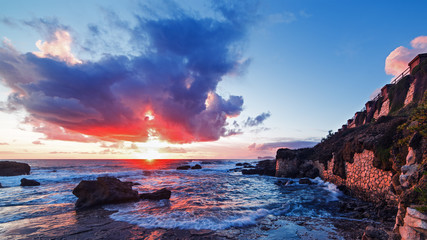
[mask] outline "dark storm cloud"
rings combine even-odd
[[[1,80],[14,91],[6,105],[11,109],[23,106],[30,114],[32,118],[62,127],[77,133],[115,140],[145,141],[150,134],[171,142],[182,143],[197,141],[212,141],[229,134],[226,128],[227,117],[239,115],[242,110],[243,100],[241,96],[231,96],[224,98],[215,93],[217,85],[225,75],[236,74],[249,62],[242,61],[242,45],[246,36],[247,28],[253,19],[255,7],[249,4],[240,4],[230,7],[225,4],[216,3],[215,7],[223,16],[219,19],[194,17],[182,11],[176,18],[156,19],[148,19],[138,18],[137,25],[126,29],[132,38],[148,44],[140,47],[145,53],[136,56],[114,55],[106,55],[98,61],[88,61],[72,65],[52,56],[48,58],[41,58],[32,53],[21,54],[9,46],[0,47],[0,72]],[[52,35],[58,30],[67,30],[55,19],[36,19],[25,23]],[[250,124],[257,125],[263,121],[269,114],[250,119]],[[90,25],[91,34],[99,34],[100,30],[96,25]]]

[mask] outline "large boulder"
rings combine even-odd
[[[76,209],[80,209],[87,208],[100,205],[114,203],[119,203],[133,201],[138,201],[139,199],[137,191],[132,190],[132,183],[126,182],[122,182],[118,179],[113,177],[98,177],[96,181],[88,181],[84,180],[79,183],[77,187],[73,190],[73,194],[79,198],[75,204]]]
[[[23,175],[27,175],[29,174],[31,169],[29,165],[25,163],[22,163],[10,161],[0,161],[0,176],[12,176]]]
[[[41,184],[35,180],[34,180],[23,178],[22,180],[21,178],[21,182],[20,186],[38,186]]]
[[[167,199],[170,199],[171,193],[171,191],[165,188],[164,188],[162,189],[161,189],[152,193],[143,193],[138,196],[142,199],[155,200]]]

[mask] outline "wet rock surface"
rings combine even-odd
[[[30,174],[30,171],[31,169],[29,165],[25,163],[22,163],[10,161],[0,161],[0,176],[9,176],[26,175]]]
[[[84,211],[70,212],[53,216],[38,217],[29,221],[28,219],[18,220],[14,222],[0,224],[2,230],[2,234],[8,237],[5,239],[39,239],[43,240],[52,239],[62,239],[66,240],[77,239],[91,239],[95,240],[106,239],[116,240],[123,239],[159,239],[163,240],[194,239],[216,239],[220,240],[237,239],[300,239],[304,240],[321,239],[360,239],[363,234],[366,227],[371,225],[376,229],[384,229],[388,234],[390,229],[386,226],[369,220],[361,221],[356,221],[348,219],[326,219],[303,217],[291,217],[268,215],[258,220],[257,224],[244,227],[234,227],[222,230],[197,229],[167,229],[159,228],[147,229],[124,222],[114,221],[109,217],[113,212],[104,210],[100,208],[95,208]],[[48,223],[49,227],[40,227],[41,225]]]
[[[314,183],[308,179],[306,178],[304,178],[299,180],[299,184],[303,184],[312,185],[316,183]]]
[[[96,181],[81,181],[78,185],[73,191],[73,194],[79,198],[75,204],[76,209],[81,209],[112,203],[119,203],[131,201],[135,201],[139,200],[138,193],[137,191],[132,190],[132,183],[126,182],[122,182],[118,179],[113,177],[98,177]]]
[[[189,165],[182,165],[184,166],[179,166],[175,169],[180,170],[187,170],[191,168],[191,166]]]
[[[24,178],[19,181],[21,182],[20,186],[38,186],[41,184],[35,180],[33,180]]]
[[[155,200],[170,199],[171,193],[171,191],[165,188],[164,188],[162,189],[161,189],[152,193],[143,193],[139,195],[140,199]]]

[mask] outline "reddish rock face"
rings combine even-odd
[[[82,209],[105,204],[114,203],[119,203],[133,201],[138,201],[138,192],[133,190],[132,189],[132,183],[122,182],[118,179],[113,177],[98,177],[96,181],[81,181],[78,185],[73,191],[73,194],[78,197],[78,199],[75,205],[77,209]]]
[[[0,176],[11,176],[24,175],[28,175],[30,172],[30,167],[28,164],[24,163],[15,162],[9,161],[0,161]]]

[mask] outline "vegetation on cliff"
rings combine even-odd
[[[391,191],[401,198],[400,202],[423,205],[427,210],[427,170],[426,149],[427,129],[426,125],[427,117],[427,60],[423,62],[413,70],[411,75],[405,77],[395,84],[387,84],[384,90],[386,94],[367,103],[367,109],[362,112],[358,112],[352,122],[356,127],[348,128],[329,135],[314,147],[310,149],[301,149],[295,150],[279,149],[277,153],[277,159],[287,159],[289,165],[303,166],[305,161],[313,162],[318,161],[326,170],[329,162],[334,159],[332,173],[346,180],[346,163],[353,163],[355,153],[361,153],[365,150],[371,150],[374,154],[373,166],[384,171],[392,172],[392,186]],[[374,115],[379,114],[386,103],[390,110],[388,115],[373,119]],[[414,155],[410,167],[407,163],[409,151]],[[412,103],[406,103],[409,90],[412,95]],[[418,169],[412,168],[415,163]]]

